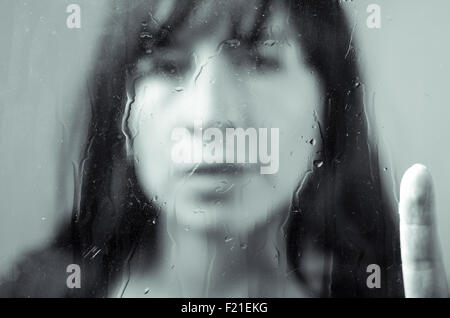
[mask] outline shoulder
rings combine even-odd
[[[0,280],[0,297],[18,297],[22,298],[47,297],[64,297],[68,295],[69,290],[66,284],[68,273],[66,272],[67,266],[71,264],[73,259],[70,250],[61,248],[49,247],[28,254],[20,259]]]
[[[70,296],[70,290],[67,286],[66,281],[70,273],[67,273],[67,267],[73,263],[73,249],[70,234],[70,228],[67,224],[63,224],[58,230],[52,243],[46,246],[30,251],[22,256],[5,272],[0,276],[0,297],[33,298],[43,297],[52,298],[66,297]]]

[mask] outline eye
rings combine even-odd
[[[169,76],[174,76],[178,74],[179,72],[179,68],[176,62],[174,61],[161,60],[157,62],[156,67],[156,72],[159,74],[161,74]]]
[[[183,79],[186,74],[191,70],[192,62],[190,56],[185,54],[180,54],[176,56],[169,56],[171,55],[164,56],[164,55],[157,58],[154,62],[154,67],[153,71],[154,73],[165,77],[169,79],[179,80]]]
[[[249,75],[261,75],[268,74],[280,71],[282,67],[282,60],[280,56],[277,48],[263,48],[255,46],[250,46],[239,50],[234,50],[232,57],[233,64],[237,67],[241,69],[246,68]]]

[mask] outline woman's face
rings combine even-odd
[[[129,126],[132,136],[132,148],[137,177],[146,195],[157,202],[170,219],[187,231],[214,231],[221,229],[228,233],[245,233],[276,218],[287,216],[287,209],[294,193],[319,155],[319,129],[315,118],[320,118],[319,107],[323,102],[318,78],[305,63],[299,46],[284,14],[280,11],[269,19],[261,39],[249,45],[231,37],[227,18],[216,23],[206,35],[180,34],[173,40],[174,45],[156,50],[137,64],[144,75],[136,81],[134,102],[130,104]]]

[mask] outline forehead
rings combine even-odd
[[[165,25],[170,44],[181,46],[190,46],[199,40],[211,37],[223,40],[236,38],[249,41],[255,41],[263,39],[271,39],[278,40],[286,36],[289,28],[289,15],[282,1],[239,0],[182,1],[171,0],[157,1],[149,14],[148,25],[155,31]]]

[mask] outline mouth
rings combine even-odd
[[[213,163],[209,164],[205,163],[200,164],[191,166],[181,169],[180,171],[183,175],[200,176],[217,176],[238,177],[242,176],[256,169],[251,168],[249,164],[243,164]]]
[[[257,173],[258,165],[252,164],[244,164],[214,163],[209,164],[205,163],[201,163],[196,165],[186,164],[182,169],[178,169],[177,173],[181,181],[183,179],[183,191],[189,198],[198,202],[220,202],[224,203],[232,200],[235,196],[237,189],[240,189],[252,179],[252,175]]]

